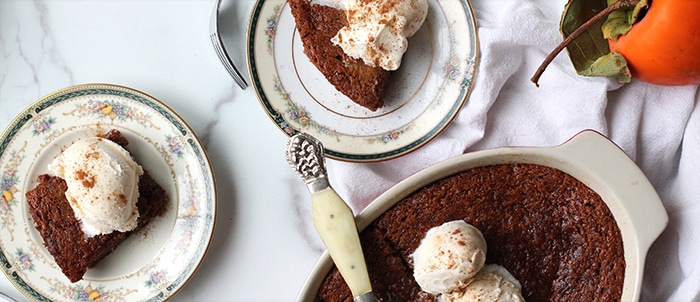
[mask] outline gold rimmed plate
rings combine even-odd
[[[217,205],[215,184],[212,169],[204,149],[193,131],[175,112],[158,100],[142,92],[126,87],[107,84],[89,84],[66,88],[45,96],[20,113],[10,124],[0,138],[0,169],[2,196],[0,200],[0,263],[6,276],[28,299],[40,301],[86,301],[91,297],[106,301],[154,301],[165,300],[179,291],[191,277],[199,266],[209,246],[213,232]],[[80,137],[96,135],[117,128],[129,142],[127,148],[136,159],[166,191],[170,200],[166,213],[130,236],[110,254],[87,272],[82,280],[73,284],[64,276],[43,244],[43,240],[35,228],[25,200],[25,193],[35,187],[37,176],[51,172],[46,167],[60,152]]]
[[[263,107],[275,124],[290,137],[298,132],[307,132],[322,141],[327,156],[339,160],[359,162],[379,161],[394,158],[415,150],[431,140],[447,127],[467,100],[471,89],[478,63],[478,45],[475,20],[469,1],[459,0],[429,0],[429,11],[426,21],[418,32],[409,39],[409,48],[404,56],[402,66],[393,75],[384,100],[385,106],[373,112],[356,104],[335,89],[306,57],[289,7],[284,0],[258,0],[254,6],[248,30],[247,45],[247,61],[254,88]]]

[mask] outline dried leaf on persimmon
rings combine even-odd
[[[598,76],[615,78],[621,83],[627,83],[631,82],[632,76],[625,59],[621,54],[614,51],[602,56],[596,60],[586,69],[579,72],[580,75],[589,76]]]
[[[648,8],[649,4],[647,0],[640,0],[633,8],[627,8],[615,11],[608,15],[607,20],[603,23],[602,28],[604,38],[617,40],[618,37],[627,33],[643,12]],[[607,0],[609,6],[620,0]]]
[[[610,51],[608,43],[604,37],[601,29],[604,19],[592,26],[583,34],[571,42],[566,48],[570,58],[576,70],[580,75],[582,71],[589,69],[594,62],[600,57],[609,53]],[[569,0],[562,15],[560,25],[560,30],[564,38],[568,37],[571,33],[588,20],[607,7],[606,0]]]

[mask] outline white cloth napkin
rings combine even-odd
[[[647,258],[641,301],[700,301],[700,203],[696,202],[700,196],[700,112],[698,86],[668,87],[651,85],[637,81],[624,85],[608,79],[583,77],[576,74],[566,53],[560,54],[549,67],[540,80],[541,88],[536,88],[529,80],[543,59],[562,39],[559,30],[559,20],[566,1],[536,0],[471,0],[477,22],[481,56],[473,89],[467,103],[453,122],[443,133],[420,149],[397,159],[377,163],[363,164],[328,161],[332,185],[348,201],[355,212],[359,212],[376,197],[401,180],[430,165],[466,152],[505,146],[554,146],[562,143],[583,129],[594,129],[606,135],[622,148],[643,170],[660,194],[670,217],[669,226],[653,246]]]

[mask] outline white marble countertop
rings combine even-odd
[[[172,301],[293,301],[314,263],[323,250],[310,222],[309,204],[305,186],[285,161],[284,152],[287,137],[267,118],[252,88],[242,90],[237,87],[216,56],[209,38],[209,18],[215,2],[209,0],[153,1],[29,1],[0,1],[0,128],[5,128],[19,112],[43,96],[68,86],[87,83],[111,83],[135,88],[156,97],[177,112],[193,129],[202,141],[214,167],[218,191],[218,211],[214,236],[208,253],[195,275]],[[245,70],[244,45],[246,26],[254,0],[225,1],[222,10],[222,35],[239,67]],[[4,276],[0,281],[0,291],[22,300],[26,299]]]

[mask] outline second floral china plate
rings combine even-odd
[[[0,137],[0,170],[2,195],[0,201],[0,266],[7,277],[27,298],[36,301],[165,301],[179,291],[195,272],[208,249],[214,229],[216,209],[216,190],[212,169],[205,151],[194,133],[178,115],[159,101],[143,93],[126,87],[104,84],[91,84],[71,87],[51,94],[37,101],[17,116]],[[112,129],[118,129],[129,142],[126,147],[135,159],[167,192],[170,202],[165,214],[131,235],[110,254],[87,272],[81,281],[72,284],[63,274],[45,247],[28,210],[25,193],[37,186],[37,176],[51,173],[46,166],[63,150],[78,138],[104,133]]]
[[[363,162],[379,161],[397,157],[417,149],[439,134],[454,118],[469,96],[478,62],[478,46],[475,21],[469,1],[459,0],[428,0],[429,8],[427,19],[419,31],[409,39],[409,47],[403,58],[402,66],[392,75],[391,83],[384,100],[386,105],[374,112],[356,104],[335,89],[306,57],[289,7],[284,0],[258,0],[254,6],[248,30],[247,49],[247,60],[254,88],[264,109],[276,125],[290,137],[298,132],[306,132],[319,139],[323,144],[328,157],[344,161]]]

